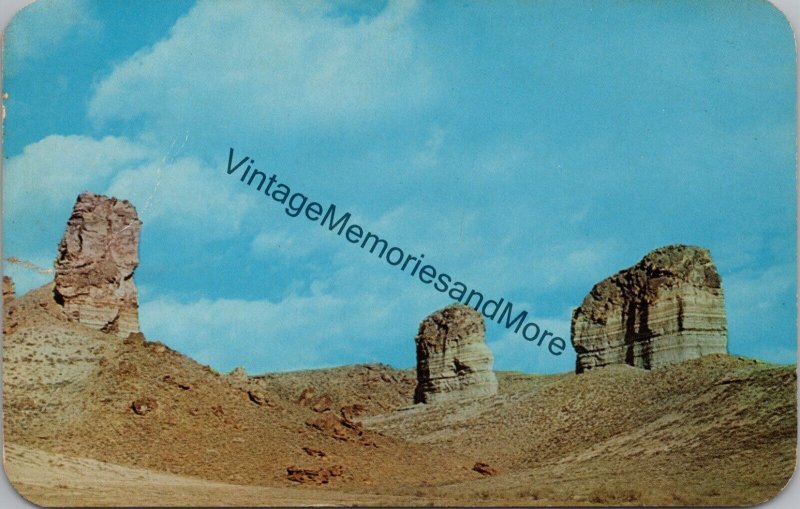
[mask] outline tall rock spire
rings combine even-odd
[[[133,332],[139,332],[137,291],[133,278],[134,269],[139,265],[138,246],[141,223],[132,204],[126,201],[90,193],[82,193],[75,204],[59,247],[56,261],[55,296],[68,318],[96,329],[126,337]]]

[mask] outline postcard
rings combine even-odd
[[[560,0],[496,1],[39,0],[17,12],[4,33],[3,61],[2,255],[3,261],[3,442],[5,474],[19,495],[41,506],[752,506],[777,497],[795,473],[797,438],[797,72],[793,31],[785,16],[767,0],[717,1]]]

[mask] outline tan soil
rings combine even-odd
[[[796,366],[778,366],[732,356],[716,355],[649,372],[612,366],[585,374],[537,375],[498,372],[499,394],[485,399],[434,405],[413,405],[414,372],[381,365],[355,366],[244,378],[220,374],[168,348],[139,337],[124,340],[64,320],[52,299],[52,287],[44,287],[12,301],[16,326],[3,343],[6,472],[24,496],[42,505],[430,505],[755,504],[775,495],[794,473],[796,438]],[[288,467],[312,474],[295,478],[313,478],[316,471],[335,472],[324,485],[303,484],[287,479]],[[485,476],[472,468],[482,462],[498,472]]]

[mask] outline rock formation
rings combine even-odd
[[[344,468],[338,464],[327,467],[311,468],[303,468],[292,465],[287,468],[287,479],[291,481],[303,484],[328,484],[334,477],[341,477],[344,473]]]
[[[151,412],[157,409],[158,405],[156,400],[148,397],[144,397],[136,400],[131,404],[131,409],[135,414],[140,415],[146,415]]]
[[[472,469],[474,471],[487,476],[492,476],[497,475],[497,470],[489,465],[485,463],[481,462],[476,462]]]
[[[14,299],[15,295],[15,290],[13,280],[8,276],[3,276],[3,304],[5,308],[9,302]]]
[[[15,292],[13,280],[7,276],[3,276],[3,334],[6,335],[12,333],[16,327],[17,324],[14,318],[14,309],[8,305],[15,299]]]
[[[232,381],[242,383],[246,383],[249,379],[246,369],[240,366],[233,369],[228,375]]]
[[[78,198],[58,249],[54,291],[56,300],[61,304],[67,317],[95,329],[116,333],[122,338],[139,331],[137,293],[132,274],[138,265],[138,243],[141,224],[132,203],[90,193],[83,193]]]
[[[497,393],[497,380],[492,369],[493,361],[492,353],[485,343],[485,325],[482,315],[472,308],[461,304],[456,304],[444,308],[432,314],[422,321],[416,339],[417,373],[417,383],[414,399],[414,403],[429,403],[492,395]]]
[[[639,263],[596,284],[573,314],[571,328],[571,339],[577,354],[576,372],[580,373],[591,368],[612,364],[626,364],[646,369],[651,369],[712,353],[727,353],[727,330],[721,279],[707,249],[674,244],[649,253]]]

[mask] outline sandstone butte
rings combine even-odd
[[[497,382],[493,369],[493,356],[485,341],[485,325],[482,314],[470,307],[462,304],[453,304],[433,313],[423,320],[416,337],[417,375],[417,383],[414,399],[414,403],[430,403],[493,395],[497,393]]]
[[[580,373],[593,368],[614,364],[625,364],[646,369],[652,369],[714,353],[727,354],[727,328],[721,279],[707,249],[682,245],[671,245],[651,251],[638,263],[596,284],[573,314],[571,326],[571,339],[577,355],[576,372]]]
[[[134,269],[139,265],[138,247],[141,224],[134,207],[130,202],[86,192],[79,195],[59,246],[55,266],[55,299],[62,307],[67,318],[98,330],[117,334],[121,337],[127,337],[130,333],[139,332],[137,293],[133,278]]]
[[[24,497],[42,506],[335,505],[402,506],[547,505],[741,506],[760,503],[778,493],[793,475],[796,457],[796,366],[781,366],[729,355],[708,355],[651,371],[618,366],[582,374],[540,375],[492,371],[492,356],[484,341],[484,320],[474,309],[458,305],[439,310],[422,322],[417,339],[418,373],[374,364],[250,376],[241,368],[226,376],[138,333],[113,341],[136,325],[133,279],[139,223],[128,203],[93,195],[81,195],[59,251],[59,288],[52,283],[15,297],[10,279],[4,281],[3,390],[5,472]],[[601,362],[631,363],[653,367],[664,361],[707,351],[709,335],[725,344],[720,281],[705,249],[674,247],[653,252],[633,271],[598,285],[576,315],[578,356],[589,368]],[[629,316],[633,333],[631,345],[624,344]],[[99,273],[81,276],[82,262]],[[411,399],[442,404],[408,406]]]

